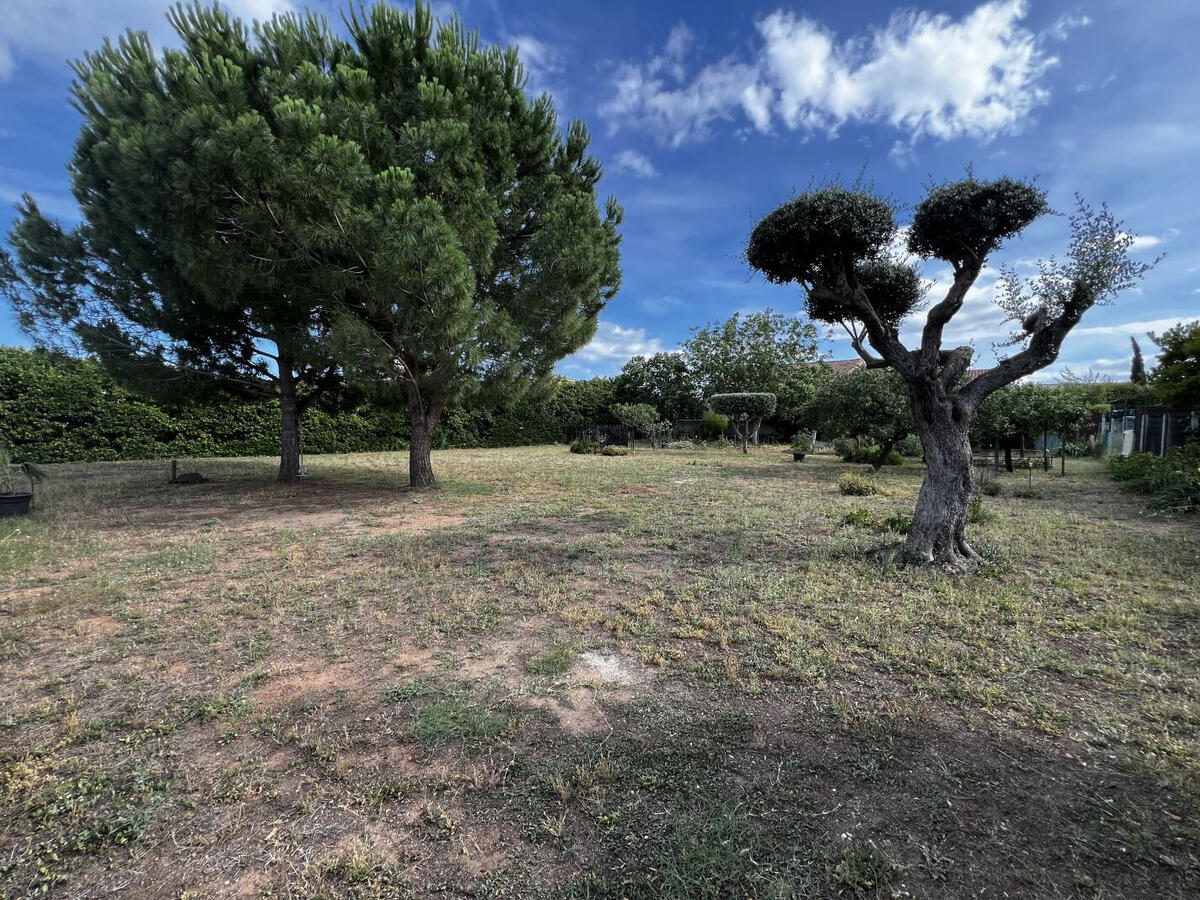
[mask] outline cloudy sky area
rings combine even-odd
[[[594,152],[607,164],[603,188],[625,206],[622,291],[603,312],[595,341],[559,368],[572,377],[614,373],[631,355],[675,348],[692,327],[744,310],[800,311],[799,293],[751,275],[739,257],[756,220],[813,180],[866,173],[879,189],[912,207],[929,181],[957,177],[971,164],[979,176],[1035,176],[1058,210],[1070,210],[1075,194],[1109,203],[1140,237],[1135,249],[1145,258],[1166,255],[1138,290],[1086,316],[1046,378],[1066,367],[1123,378],[1128,375],[1131,334],[1152,354],[1145,334],[1200,315],[1200,94],[1194,44],[1200,29],[1200,5],[1193,0],[931,2],[911,7],[865,2],[751,3],[629,2],[548,4],[539,0],[465,0],[434,5],[441,16],[457,10],[486,40],[519,44],[534,89],[551,91],[564,117],[581,117],[592,129]],[[65,169],[79,122],[67,102],[70,74],[66,62],[128,27],[147,30],[158,42],[170,40],[163,0],[4,0],[0,14],[0,228],[7,234],[12,205],[24,191],[33,194],[47,212],[70,221],[76,214]],[[1006,333],[991,297],[997,274],[989,269],[946,336],[973,344],[985,365]],[[996,258],[1020,268],[1065,246],[1066,221],[1047,216]],[[339,20],[340,4],[321,0],[227,0],[226,6],[249,18],[306,5]],[[0,315],[0,343],[26,343],[5,309]],[[833,334],[823,347],[835,359],[853,355],[846,341]],[[934,293],[948,281],[945,266],[925,265]]]

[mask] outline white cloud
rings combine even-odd
[[[157,45],[173,41],[173,32],[167,21],[167,12],[174,4],[168,0],[49,0],[4,0],[0,5],[0,81],[9,79],[22,61],[30,60],[42,63],[63,64],[101,46],[105,37],[115,39],[127,29],[145,30]],[[275,13],[296,9],[290,0],[223,0],[223,6],[244,19],[268,19]]]
[[[1077,336],[1085,336],[1089,335],[1102,336],[1115,335],[1128,337],[1130,335],[1136,336],[1151,332],[1162,332],[1184,321],[1184,317],[1177,316],[1150,320],[1134,321],[1109,325],[1103,325],[1075,328],[1070,334]]]
[[[1164,238],[1159,236],[1151,235],[1138,235],[1133,237],[1131,246],[1131,250],[1138,251],[1151,249],[1158,246],[1164,242]]]
[[[532,92],[537,93],[550,90],[549,82],[552,77],[563,70],[563,57],[561,51],[556,47],[531,35],[526,34],[507,37],[507,42],[518,47],[521,62],[528,76],[528,87]]]
[[[659,174],[651,161],[644,155],[636,151],[627,149],[619,152],[614,159],[614,166],[617,171],[629,174],[639,178],[650,178],[655,177]]]
[[[964,136],[986,139],[1019,130],[1035,108],[1047,102],[1049,92],[1039,84],[1043,74],[1057,62],[1045,49],[1046,38],[1020,25],[1028,9],[1025,0],[991,0],[959,19],[925,12],[901,12],[867,34],[841,40],[821,23],[785,10],[773,12],[756,23],[761,42],[750,61],[730,56],[702,68],[688,80],[684,63],[694,39],[680,40],[678,25],[662,52],[644,63],[622,64],[614,79],[614,95],[600,110],[612,128],[631,127],[648,131],[663,143],[675,146],[706,136],[715,122],[743,115],[757,131],[768,132],[777,124],[791,130],[833,134],[846,122],[887,123],[908,135],[910,141],[926,136],[942,140]],[[893,156],[904,159],[903,144],[898,144]]]
[[[1058,40],[1065,40],[1069,35],[1070,31],[1090,25],[1092,21],[1087,15],[1079,15],[1065,14],[1046,30],[1047,35]]]
[[[644,328],[624,328],[612,322],[600,321],[594,339],[567,360],[577,360],[593,364],[621,365],[636,355],[648,355],[660,352],[664,349],[659,338],[648,338]]]
[[[904,169],[908,168],[916,163],[916,156],[912,143],[896,140],[889,151],[888,156],[898,168]]]
[[[761,103],[756,92],[756,70],[750,65],[728,61],[704,68],[690,84],[673,89],[667,87],[659,72],[671,72],[672,66],[662,57],[654,57],[646,66],[622,65],[615,82],[615,96],[601,106],[601,114],[612,124],[632,124],[649,131],[658,140],[675,146],[706,135],[711,124],[718,119],[729,119],[747,96],[753,109],[758,109]],[[763,123],[769,125],[769,118]]]

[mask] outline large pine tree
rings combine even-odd
[[[48,222],[28,200],[13,231],[17,262],[4,267],[6,286],[30,330],[64,327],[79,343],[130,370],[138,362],[173,365],[276,385],[281,406],[281,481],[299,475],[299,421],[303,405],[347,376],[378,397],[406,403],[413,412],[411,482],[432,483],[429,450],[433,430],[447,402],[534,389],[556,361],[591,338],[599,311],[618,286],[618,206],[599,212],[594,191],[601,172],[579,122],[560,136],[550,98],[528,99],[516,49],[481,46],[455,19],[434,34],[432,11],[423,3],[406,13],[382,3],[349,19],[350,41],[336,36],[319,16],[290,14],[248,27],[216,6],[184,5],[169,14],[182,46],[156,54],[144,34],[129,33],[77,63],[74,102],[84,120],[70,169],[84,222],[71,232]]]
[[[373,101],[359,130],[364,183],[359,198],[339,214],[340,245],[360,268],[335,326],[347,376],[381,402],[403,403],[409,410],[412,430],[409,473],[412,486],[433,484],[430,448],[440,416],[450,402],[488,404],[544,388],[554,364],[592,338],[600,310],[617,289],[620,208],[611,198],[602,214],[595,194],[602,167],[588,152],[589,135],[580,121],[561,134],[550,96],[527,97],[524,76],[515,48],[484,47],[455,20],[436,30],[429,8],[419,2],[411,14],[384,4],[349,19],[353,50],[349,59]]]

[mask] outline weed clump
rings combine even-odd
[[[882,517],[872,510],[865,508],[859,508],[845,515],[842,520],[842,525],[857,527],[880,532],[889,531],[904,535],[910,534],[912,527],[912,516],[901,513],[896,513]]]
[[[879,490],[878,486],[872,481],[864,476],[853,473],[846,473],[838,479],[838,487],[842,494],[850,496],[867,496],[877,494]]]

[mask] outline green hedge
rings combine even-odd
[[[224,400],[175,408],[159,406],[117,385],[95,362],[42,351],[0,347],[0,440],[11,444],[21,459],[37,463],[221,456],[273,455],[279,453],[279,412],[277,402]],[[565,442],[570,429],[611,422],[610,408],[614,399],[612,378],[560,383],[552,396],[544,400],[524,399],[499,410],[456,408],[448,411],[434,439],[437,447],[494,447]],[[406,449],[410,426],[404,412],[367,406],[351,412],[334,412],[312,407],[305,413],[302,428],[303,450],[309,454]]]

